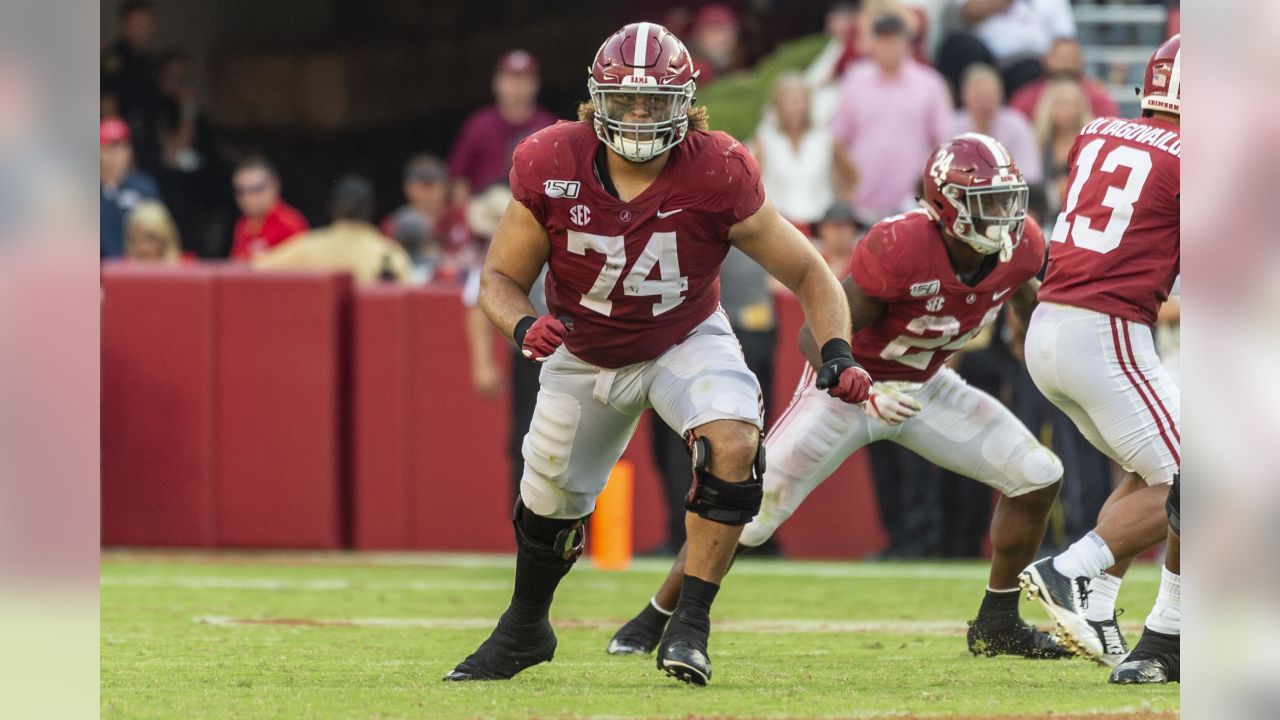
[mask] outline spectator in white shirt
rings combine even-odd
[[[776,80],[770,109],[758,128],[751,148],[761,167],[763,183],[771,200],[785,218],[797,224],[811,224],[817,221],[834,201],[838,191],[843,198],[851,192],[856,180],[854,169],[841,146],[827,127],[814,125],[811,113],[810,90],[803,77],[796,73],[784,73]]]

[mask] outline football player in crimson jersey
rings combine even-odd
[[[710,608],[743,527],[760,509],[764,465],[759,384],[749,371],[718,299],[718,269],[733,244],[795,292],[822,348],[816,386],[849,403],[865,402],[871,377],[854,361],[848,339],[851,320],[838,283],[814,248],[764,197],[758,166],[742,145],[725,134],[706,130],[705,112],[693,108],[696,74],[685,46],[661,25],[643,22],[627,25],[603,43],[589,71],[590,102],[580,108],[580,121],[559,123],[528,137],[515,149],[510,183],[514,198],[497,228],[482,272],[479,303],[491,321],[519,345],[528,359],[543,363],[535,413],[523,445],[524,472],[514,514],[517,557],[514,595],[489,639],[446,676],[446,680],[506,679],[530,666],[552,659],[557,642],[547,615],[554,591],[583,549],[583,523],[645,409],[650,408],[688,440],[693,457],[693,483],[686,502],[688,549],[683,588],[658,652],[658,668],[686,682],[706,684],[712,674],[707,653]],[[527,296],[544,263],[550,265],[545,287],[550,313],[537,318]]]
[[[970,386],[945,364],[949,358],[995,319],[1007,301],[1025,318],[1034,303],[1046,240],[1035,222],[1026,216],[1027,185],[1006,150],[991,137],[969,132],[940,145],[925,166],[923,209],[882,220],[854,248],[844,286],[853,321],[853,356],[878,379],[862,409],[840,403],[810,387],[813,369],[806,370],[792,402],[765,440],[769,455],[762,508],[738,539],[742,547],[759,546],[851,453],[879,439],[898,443],[936,464],[989,485],[1002,493],[990,526],[993,555],[986,595],[968,632],[968,645],[973,654],[1058,658],[1070,654],[1050,636],[1024,623],[1019,614],[1018,572],[1036,556],[1063,473],[1061,462],[999,401]],[[611,654],[647,653],[654,647],[679,593],[683,558],[679,559],[650,605],[615,634],[608,648]],[[822,364],[813,335],[805,328],[801,348],[814,368]]]
[[[1072,165],[1065,203],[1052,232],[1048,269],[1027,334],[1025,352],[1028,368],[1039,389],[1071,418],[1090,441],[1131,473],[1105,503],[1094,530],[1056,557],[1034,563],[1021,576],[1025,588],[1044,605],[1061,628],[1065,644],[1115,668],[1110,681],[1123,684],[1178,680],[1180,624],[1180,550],[1177,532],[1177,486],[1180,463],[1180,393],[1154,352],[1151,327],[1180,270],[1180,36],[1175,36],[1156,49],[1146,68],[1139,119],[1100,118],[1084,126],[1069,154]],[[1142,639],[1125,661],[1127,647],[1114,618],[1120,580],[1132,559],[1169,535],[1169,548],[1156,605],[1147,619]]]

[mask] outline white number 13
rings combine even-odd
[[[675,232],[654,232],[623,282],[623,292],[629,296],[660,296],[660,300],[653,305],[652,312],[655,317],[663,314],[681,304],[688,287],[688,278],[680,276]],[[574,254],[583,255],[589,250],[605,255],[605,263],[591,288],[580,297],[580,305],[609,317],[614,303],[610,299],[626,263],[625,240],[623,236],[604,236],[570,230],[567,233],[567,249]],[[655,265],[659,266],[660,279],[655,280],[647,279]]]
[[[1102,230],[1094,229],[1089,218],[1077,214],[1072,224],[1067,222],[1067,216],[1076,209],[1082,189],[1092,172],[1105,139],[1099,138],[1085,145],[1077,160],[1077,175],[1068,192],[1065,205],[1055,225],[1051,240],[1055,242],[1065,242],[1069,237],[1076,246],[1105,254],[1117,248],[1132,219],[1134,204],[1140,196],[1152,167],[1152,159],[1147,151],[1128,146],[1121,146],[1114,149],[1105,157],[1099,171],[1112,174],[1118,167],[1129,167],[1130,173],[1123,187],[1108,187],[1101,204],[1112,210]]]

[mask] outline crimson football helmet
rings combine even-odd
[[[690,55],[682,42],[662,25],[646,22],[627,24],[607,39],[599,49],[589,72],[588,88],[595,108],[593,124],[597,137],[616,153],[633,162],[645,162],[672,148],[684,139],[688,128],[688,111],[694,99],[697,75]]]
[[[998,141],[986,135],[971,132],[960,135],[938,146],[925,167],[923,205],[945,232],[963,241],[982,254],[1000,253],[1001,261],[1007,261],[1021,239],[1027,211],[1028,186],[1009,153]]]
[[[1148,111],[1159,111],[1180,114],[1180,72],[1181,68],[1180,53],[1180,34],[1176,34],[1166,41],[1153,53],[1146,68],[1140,106],[1146,115]]]

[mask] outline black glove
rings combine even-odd
[[[861,404],[868,399],[872,383],[871,377],[853,358],[850,344],[843,339],[835,338],[825,343],[821,349],[822,366],[818,370],[815,385],[818,389],[824,389],[832,396],[852,404]]]

